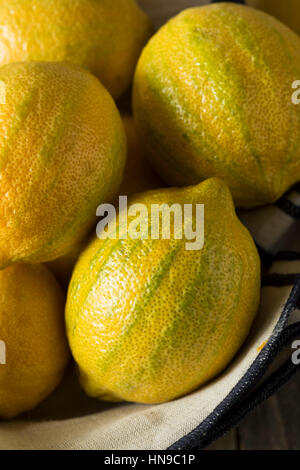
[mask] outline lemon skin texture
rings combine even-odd
[[[153,167],[168,183],[176,186],[196,184],[209,177],[221,177],[230,187],[236,206],[243,208],[251,208],[274,202],[295,183],[300,179],[300,118],[299,107],[292,103],[292,83],[300,78],[300,37],[279,21],[263,12],[242,5],[227,3],[218,3],[186,10],[171,20],[151,39],[141,55],[135,76],[134,91],[134,112],[138,133]]]
[[[152,27],[149,19],[138,6],[135,0],[0,0],[0,65],[14,62],[29,61],[70,62],[84,67],[99,78],[115,99],[119,98],[130,85],[138,58],[143,47],[152,33]]]
[[[205,222],[204,245],[202,250],[186,251],[186,239],[175,239],[172,229],[170,239],[120,239],[94,240],[81,255],[75,268],[69,288],[66,309],[67,334],[72,353],[79,368],[81,385],[88,395],[111,401],[122,400],[149,404],[165,402],[184,395],[196,389],[220,373],[231,361],[245,340],[257,311],[260,297],[260,260],[254,243],[248,232],[236,217],[231,196],[227,186],[220,179],[210,179],[196,186],[180,189],[153,190],[133,197],[131,203],[145,204],[149,209],[151,204],[205,204]]]
[[[78,66],[58,63],[26,62],[5,65],[0,68],[0,79],[6,87],[6,103],[0,106],[0,270],[15,263],[30,262],[38,263],[50,261],[66,254],[89,233],[95,222],[97,206],[103,202],[109,202],[115,199],[122,180],[126,157],[126,139],[120,115],[111,97],[96,77]]]
[[[0,272],[0,337],[6,348],[6,364],[0,365],[0,418],[5,419],[13,418],[23,412],[33,409],[53,391],[61,381],[70,356],[65,334],[64,319],[64,308],[65,300],[62,290],[51,273],[42,265],[16,265]]]

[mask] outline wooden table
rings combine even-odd
[[[291,382],[284,387],[274,396],[254,411],[235,429],[213,444],[210,448],[215,450],[228,449],[258,450],[262,449],[291,450],[300,450],[300,377],[296,376]],[[202,4],[209,3],[205,0],[139,0],[139,3],[152,19],[154,25],[158,28],[170,18],[182,10],[186,8]]]

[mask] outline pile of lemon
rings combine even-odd
[[[240,5],[221,3],[186,10],[171,20],[154,35],[151,23],[134,0],[0,0],[0,75],[1,93],[0,116],[0,339],[3,358],[0,362],[0,418],[10,418],[33,408],[52,392],[62,379],[70,357],[70,349],[76,362],[82,386],[89,395],[106,400],[157,403],[174,399],[194,390],[223,371],[236,354],[247,336],[259,306],[260,290],[260,262],[253,240],[236,216],[235,207],[248,209],[274,202],[300,178],[300,112],[291,99],[293,82],[300,78],[300,37],[286,26],[265,13]],[[130,195],[128,215],[132,206],[204,204],[204,245],[201,250],[186,250],[186,240],[173,235],[168,239],[96,238],[97,208],[102,203],[114,203],[119,195]],[[133,117],[120,114],[121,98],[133,83]]]

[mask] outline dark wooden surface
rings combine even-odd
[[[255,410],[248,416],[244,420],[238,427],[214,443],[209,449],[214,450],[219,450],[228,449],[235,450],[239,449],[246,450],[289,450],[300,450],[300,373],[294,379],[285,386],[275,395]],[[167,19],[186,8],[202,4],[209,3],[205,0],[139,0],[139,4],[148,14],[157,28],[161,26]]]
[[[210,446],[208,450],[300,450],[300,374],[297,375],[275,395],[258,407],[241,422],[239,426],[217,441]]]

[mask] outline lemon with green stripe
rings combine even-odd
[[[112,98],[95,76],[77,66],[58,63],[25,62],[5,65],[0,68],[0,80],[5,85],[6,103],[0,106],[0,270],[15,263],[28,262],[44,262],[52,260],[67,253],[91,230],[96,218],[96,209],[99,203],[113,201],[121,184],[126,155],[126,140],[121,118]]]
[[[75,268],[69,288],[66,309],[67,334],[73,355],[79,367],[81,384],[88,395],[111,401],[122,400],[146,403],[160,403],[185,395],[219,374],[231,361],[245,340],[258,308],[260,293],[260,261],[252,238],[236,216],[231,196],[227,186],[220,179],[210,179],[196,186],[182,189],[166,189],[150,191],[133,197],[128,210],[135,204],[144,204],[150,214],[151,204],[180,204],[205,204],[204,229],[204,247],[200,250],[186,250],[186,239],[175,236],[173,219],[170,239],[160,239],[124,237],[123,230],[116,239],[94,240],[81,255]],[[146,216],[138,222],[144,226]],[[192,223],[195,223],[195,206]],[[135,219],[131,215],[129,225]],[[149,217],[145,224],[151,224]]]
[[[134,0],[0,0],[0,65],[21,61],[41,61],[68,62],[82,66],[97,76],[116,100],[130,86],[138,58],[143,47],[152,33],[152,26],[150,21]]]
[[[171,20],[149,41],[140,58],[135,76],[134,93],[134,111],[138,132],[153,166],[168,183],[175,185],[196,184],[206,178],[217,176],[225,180],[230,188],[236,204],[241,207],[249,208],[274,202],[300,178],[300,116],[299,107],[292,103],[293,82],[300,78],[300,38],[293,31],[266,13],[241,5],[229,3],[217,3],[186,10]]]

